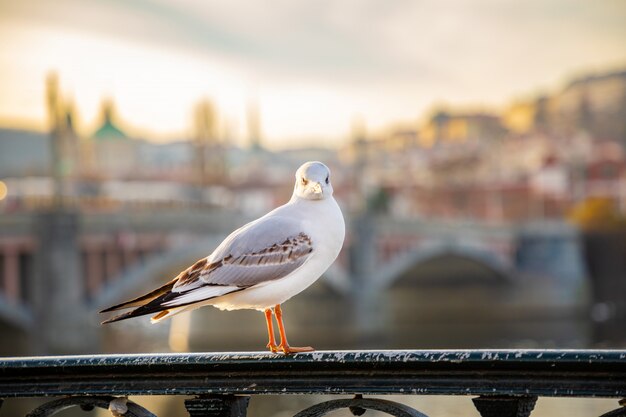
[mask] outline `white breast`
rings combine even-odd
[[[335,200],[332,197],[324,200],[313,201],[305,200],[294,203],[298,205],[298,214],[302,219],[303,231],[310,236],[313,243],[314,249],[311,256],[304,265],[289,275],[279,280],[271,281],[214,299],[211,304],[218,308],[226,310],[243,309],[251,309],[264,310],[277,304],[281,304],[311,285],[324,273],[337,257],[342,247],[345,235],[345,225],[343,216]]]

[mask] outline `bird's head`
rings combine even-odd
[[[327,166],[320,162],[315,161],[311,161],[303,164],[296,172],[296,180],[294,190],[294,197],[297,197],[309,200],[321,200],[332,196],[333,190],[330,180],[330,171]]]

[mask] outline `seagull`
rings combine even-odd
[[[252,309],[264,312],[269,339],[267,346],[274,353],[282,352],[286,354],[313,351],[312,347],[291,347],[288,342],[283,322],[282,304],[314,283],[336,259],[342,247],[345,235],[345,222],[341,211],[333,196],[329,167],[320,162],[312,161],[303,164],[295,173],[296,178],[292,197],[287,203],[234,231],[208,256],[199,260],[181,272],[173,279],[164,285],[144,295],[105,309],[101,313],[131,308],[132,310],[106,320],[101,324],[110,323],[143,315],[154,314],[150,322],[155,323],[180,313],[208,305],[224,310]],[[280,344],[276,345],[272,313],[278,325]]]

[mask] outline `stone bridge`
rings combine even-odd
[[[156,212],[5,214],[0,218],[0,322],[36,336],[46,352],[54,352],[57,339],[66,349],[74,337],[77,346],[84,344],[84,322],[97,320],[94,310],[120,301],[168,279],[188,264],[210,253],[229,232],[250,219],[228,212],[169,212],[160,210]],[[563,224],[511,225],[494,225],[463,221],[432,221],[363,215],[347,219],[348,229],[346,243],[339,259],[324,276],[326,283],[339,294],[356,300],[355,305],[363,310],[362,321],[371,321],[371,305],[374,294],[392,286],[396,280],[423,264],[436,259],[469,261],[489,270],[505,283],[523,279],[530,275],[556,280],[579,280],[584,276],[577,235],[573,229]],[[65,326],[53,325],[61,321]]]

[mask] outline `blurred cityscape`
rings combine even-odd
[[[498,113],[442,108],[414,123],[397,123],[405,127],[387,129],[383,132],[367,132],[362,121],[355,121],[351,139],[337,149],[312,148],[271,151],[263,146],[259,108],[251,105],[248,112],[248,147],[237,147],[225,132],[218,132],[216,110],[210,101],[202,101],[195,106],[193,137],[165,143],[128,136],[117,118],[114,101],[104,98],[101,108],[101,125],[92,133],[83,137],[74,129],[76,109],[60,94],[58,77],[52,73],[46,81],[50,134],[11,129],[0,129],[0,175],[3,179],[2,211],[8,213],[38,209],[60,203],[74,207],[105,211],[143,205],[147,207],[203,205],[254,215],[265,212],[289,197],[294,167],[307,158],[328,161],[336,174],[337,196],[351,213],[364,209],[364,201],[376,211],[403,218],[461,218],[498,224],[540,219],[562,219],[579,203],[597,199],[608,200],[620,214],[625,211],[626,191],[623,181],[624,151],[626,144],[626,71],[587,75],[572,81],[552,94],[512,103]]]
[[[216,106],[206,99],[195,106],[193,137],[161,144],[128,135],[111,99],[103,99],[100,126],[90,135],[80,135],[75,128],[77,110],[60,92],[61,78],[52,72],[45,81],[50,128],[48,133],[0,128],[0,322],[2,354],[254,349],[263,347],[263,318],[255,312],[223,313],[206,308],[155,327],[141,319],[103,328],[98,325],[98,309],[138,294],[166,280],[183,267],[210,252],[228,232],[289,199],[295,169],[305,160],[321,160],[331,166],[336,197],[346,216],[349,234],[340,259],[316,285],[285,306],[292,338],[323,348],[599,347],[625,346],[626,306],[626,71],[586,74],[543,96],[512,103],[496,113],[443,107],[415,122],[381,132],[367,132],[364,121],[355,121],[351,139],[337,149],[309,148],[274,151],[265,147],[258,105],[248,106],[248,146],[235,146],[226,132],[219,132]]]

